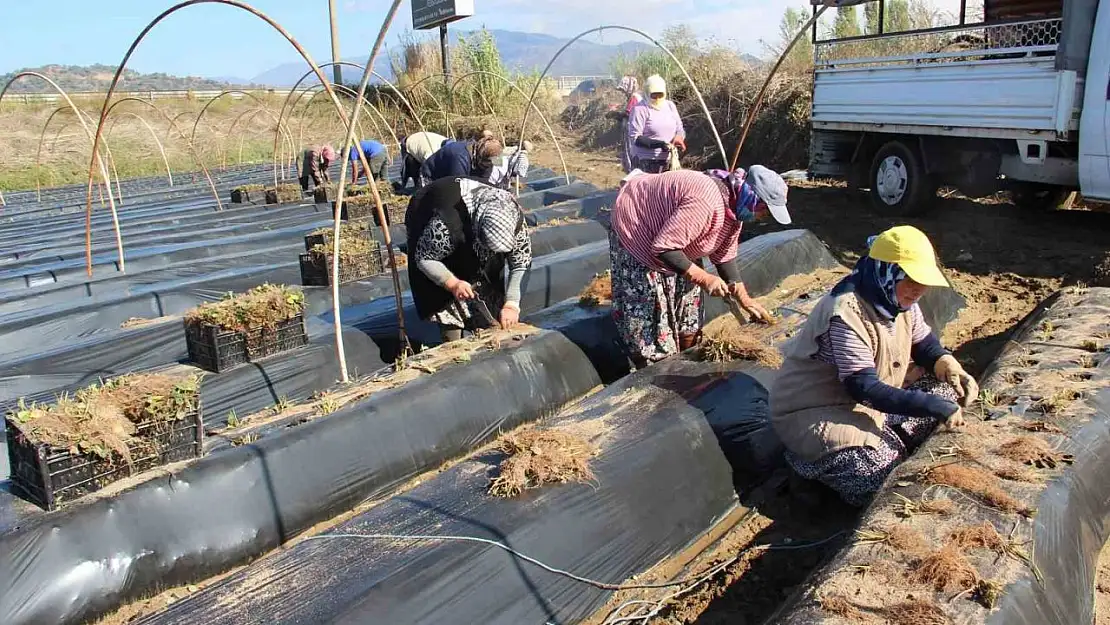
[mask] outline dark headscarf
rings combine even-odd
[[[843,279],[832,291],[833,297],[853,291],[874,307],[881,316],[888,321],[892,320],[900,313],[907,312],[909,308],[903,308],[898,302],[895,288],[898,282],[906,278],[907,274],[895,263],[880,261],[865,255],[860,258],[851,274]],[[868,240],[868,248],[875,238],[871,236]]]

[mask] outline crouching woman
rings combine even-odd
[[[964,423],[961,409],[978,396],[978,384],[942,346],[924,319],[917,303],[928,288],[949,286],[936,263],[934,249],[924,233],[910,226],[897,226],[871,239],[869,253],[860,259],[853,272],[820,301],[796,337],[785,348],[786,360],[769,396],[773,427],[785,446],[787,462],[801,477],[819,481],[832,488],[849,504],[863,506],[880,487],[893,469],[920,445],[940,422],[956,429]],[[929,373],[904,389],[909,368],[915,363]]]

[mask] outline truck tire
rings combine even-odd
[[[1021,182],[1014,185],[1010,190],[1011,202],[1020,209],[1028,211],[1049,211],[1059,209],[1069,209],[1074,202],[1077,194],[1069,188],[1039,183]]]
[[[902,142],[895,140],[885,144],[876,153],[870,169],[870,182],[872,203],[877,211],[886,215],[899,216],[909,216],[919,214],[928,208],[936,196],[937,185],[931,176],[927,174],[922,164],[922,160],[916,151],[908,147]]]

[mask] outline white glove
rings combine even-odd
[[[946,354],[937,360],[934,367],[934,373],[938,380],[952,385],[956,391],[961,406],[967,407],[979,397],[979,386],[972,376],[968,374],[953,356]]]

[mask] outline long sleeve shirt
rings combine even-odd
[[[669,156],[662,148],[653,149],[635,145],[636,138],[642,135],[647,138],[671,143],[675,137],[685,137],[685,130],[680,116],[674,103],[670,100],[666,100],[663,107],[658,110],[652,107],[648,101],[644,101],[633,107],[630,115],[628,127],[628,141],[631,147],[633,158],[646,159],[664,159]]]

